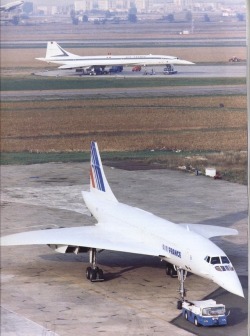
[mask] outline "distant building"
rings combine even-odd
[[[159,13],[163,14],[173,12],[180,12],[186,10],[196,11],[215,10],[222,10],[225,8],[225,4],[230,8],[233,6],[234,0],[227,0],[226,2],[223,0],[209,0],[211,1],[203,0],[75,0],[74,3],[74,7],[76,11],[88,11],[99,10],[103,11],[124,12],[128,12],[132,5],[137,8],[137,13]],[[234,7],[237,5],[235,3]]]
[[[49,15],[49,11],[50,13],[48,6],[37,6],[37,12],[40,14],[45,15]]]
[[[110,7],[109,6],[109,1],[107,0],[99,0],[98,3],[98,9],[105,10],[103,11],[108,11]]]
[[[193,2],[195,1],[191,0],[174,0],[174,4],[179,11],[183,10],[184,9],[192,9],[193,5]]]
[[[106,10],[115,11],[128,11],[131,6],[132,5],[133,5],[137,8],[138,12],[141,12],[149,9],[149,3],[152,1],[148,0],[78,0],[74,2],[74,6],[76,11],[90,11],[95,9],[99,10],[108,11]]]
[[[79,1],[75,1],[74,4],[75,11],[89,11],[93,9],[93,0],[77,0]]]
[[[149,1],[147,0],[136,0],[135,3],[135,5],[139,13],[140,12],[149,11]]]

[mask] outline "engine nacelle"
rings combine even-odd
[[[87,253],[89,250],[89,248],[87,247],[76,246],[68,245],[48,244],[49,247],[53,250],[60,253],[73,253],[77,254],[82,253]]]

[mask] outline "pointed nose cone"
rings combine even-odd
[[[243,291],[241,284],[239,282],[238,286],[229,286],[231,287],[225,286],[220,286],[226,289],[228,291],[234,294],[244,298],[245,297]]]
[[[232,293],[239,296],[244,298],[244,294],[243,291],[242,286],[237,275],[235,271],[228,271],[224,272],[218,272],[221,274],[219,274],[217,279],[214,279],[215,282],[223,288]]]
[[[174,62],[177,62],[174,64],[185,65],[194,65],[195,63],[185,60],[179,59],[178,59]]]
[[[182,63],[180,64],[187,65],[194,65],[195,63],[189,61],[183,60],[181,60]]]

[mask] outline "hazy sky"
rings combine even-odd
[[[63,5],[74,4],[74,0],[23,0],[29,2],[33,2],[34,4],[43,5]],[[0,4],[3,5],[16,1],[17,0],[0,0]]]
[[[34,3],[34,4],[45,5],[64,5],[73,4],[74,2],[74,0],[27,0],[25,1],[30,1]],[[241,3],[244,1],[242,0],[228,0],[224,3],[233,3],[238,4],[236,3]],[[1,5],[4,4],[15,1],[16,0],[0,0]],[[218,1],[224,2],[221,0],[214,0],[214,2],[220,2]],[[212,0],[209,2],[213,2],[213,0]],[[199,0],[197,0],[198,3]],[[200,0],[202,1],[204,0]],[[246,1],[245,2],[246,4]]]
[[[27,0],[25,1],[30,1],[37,5],[57,5],[59,6],[72,5],[74,4],[74,0]],[[226,3],[228,4],[232,3],[235,4],[244,2],[244,0],[226,0],[225,5]],[[15,1],[16,0],[0,0],[1,5]],[[224,2],[221,0],[214,0],[214,2]],[[200,0],[204,2],[206,0]],[[213,0],[209,1],[212,2],[213,2]],[[197,0],[198,3],[199,0]],[[246,2],[246,0],[245,0],[245,4]]]
[[[74,4],[74,0],[28,0],[26,1],[31,1],[35,4],[42,5],[55,5],[62,6],[72,4],[72,5]]]
[[[31,1],[35,4],[40,5],[56,5],[61,6],[65,5],[74,4],[74,0],[29,0],[27,1]]]

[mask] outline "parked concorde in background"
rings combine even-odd
[[[177,274],[180,281],[180,299],[177,303],[177,308],[181,310],[185,295],[184,281],[188,272],[190,272],[213,281],[228,291],[244,298],[242,287],[232,263],[223,251],[208,238],[217,236],[234,235],[238,233],[235,229],[209,225],[195,224],[176,224],[156,216],[151,213],[119,202],[112,191],[105,176],[97,144],[92,141],[91,146],[90,179],[90,191],[83,191],[82,193],[86,206],[97,221],[96,225],[24,232],[1,237],[1,246],[46,244],[58,252],[65,253],[80,253],[89,252],[91,266],[86,268],[86,278],[93,282],[105,280],[103,272],[97,265],[97,251],[109,250],[155,256],[166,262],[168,274]]]
[[[43,58],[35,58],[38,60],[44,61],[48,63],[52,63],[59,64],[59,69],[80,69],[84,70],[89,73],[96,74],[100,72],[104,72],[106,66],[112,67],[113,66],[133,66],[138,65],[142,66],[167,65],[189,65],[194,63],[189,61],[183,60],[173,56],[157,55],[150,54],[148,55],[122,55],[113,56],[115,55],[97,56],[82,56],[76,55],[65,50],[56,42],[52,41],[47,43],[47,47],[46,56]]]
[[[0,7],[0,11],[3,11],[8,12],[13,10],[21,6],[22,4],[23,6],[24,1],[16,1],[14,2],[8,3],[4,5],[1,5]]]

